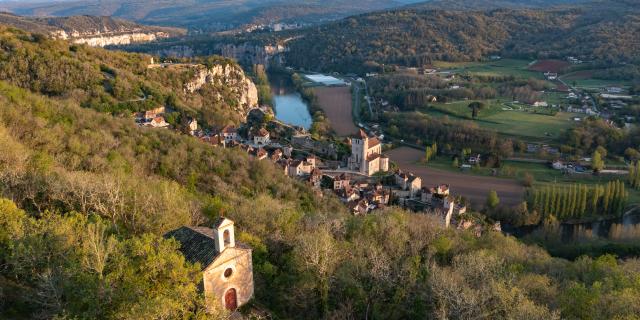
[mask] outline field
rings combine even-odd
[[[357,133],[358,129],[353,122],[352,113],[352,99],[350,89],[349,87],[315,87],[314,91],[318,99],[319,104],[328,118],[332,127],[338,136],[348,136]]]
[[[621,180],[626,181],[626,175],[602,175],[596,176],[588,172],[582,173],[566,174],[561,171],[550,168],[548,164],[544,163],[533,163],[526,161],[519,161],[515,160],[506,160],[502,162],[502,167],[495,171],[496,176],[517,181],[523,181],[526,174],[530,174],[534,178],[535,186],[560,185],[584,184],[588,185],[605,184],[610,181]],[[428,167],[439,170],[448,171],[456,174],[460,173],[459,169],[452,166],[452,160],[448,157],[441,156],[429,161]],[[494,177],[494,169],[488,168],[475,168],[467,173],[468,174],[477,176]],[[640,191],[627,188],[629,195],[629,205],[635,205],[640,204]]]
[[[496,130],[499,134],[517,137],[521,138],[525,140],[532,139],[545,139],[549,138],[554,139],[560,137],[567,129],[572,128],[574,124],[572,120],[573,114],[561,112],[554,116],[512,111],[506,111],[481,119],[479,124],[483,127]]]
[[[434,186],[440,184],[449,184],[454,195],[460,195],[471,201],[473,207],[477,209],[481,208],[485,203],[487,195],[491,190],[495,190],[498,194],[502,204],[509,205],[515,205],[521,202],[524,196],[524,188],[517,180],[480,176],[431,168],[419,163],[425,154],[422,151],[407,147],[400,147],[387,153],[391,160],[397,164],[401,169],[415,174],[421,177],[423,186]]]
[[[560,112],[553,116],[522,111],[505,111],[501,109],[507,105],[505,105],[496,100],[486,101],[488,107],[480,111],[478,119],[473,121],[481,127],[497,131],[501,135],[517,137],[527,141],[544,141],[549,142],[559,137],[568,129],[575,125],[572,119],[576,114]],[[438,117],[447,116],[470,121],[471,112],[467,106],[469,101],[461,101],[448,104],[435,104],[431,107],[421,109],[422,112]],[[548,100],[553,103],[555,100]]]
[[[600,89],[607,86],[615,86],[622,87],[629,86],[630,82],[626,80],[609,80],[597,79],[593,78],[593,74],[594,70],[585,70],[566,74],[560,77],[564,81],[569,85],[573,85],[579,88],[588,89]]]
[[[561,60],[538,60],[528,68],[533,71],[544,72],[560,73],[571,65],[569,62]]]
[[[440,62],[434,62],[435,67],[457,72],[462,73],[466,72],[481,75],[491,76],[500,75],[511,75],[520,78],[529,78],[544,79],[543,73],[529,70],[530,61],[513,59],[504,59],[488,62],[468,62],[462,63]]]

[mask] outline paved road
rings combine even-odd
[[[463,196],[471,201],[474,208],[479,210],[484,204],[488,194],[492,189],[497,192],[502,204],[513,205],[520,203],[523,199],[525,189],[517,180],[478,176],[469,174],[433,169],[417,163],[425,155],[422,151],[407,147],[400,147],[387,153],[391,160],[395,162],[402,170],[414,173],[422,179],[423,186],[435,186],[439,184],[449,184],[453,194]]]

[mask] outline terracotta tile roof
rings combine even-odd
[[[369,140],[368,147],[369,149],[377,146],[380,145],[380,142],[378,138],[374,137]]]
[[[380,154],[375,153],[373,154],[372,154],[367,157],[367,161],[373,161],[381,157]]]
[[[237,132],[237,129],[235,127],[228,125],[223,128],[221,132],[224,134],[232,134]]]
[[[262,128],[258,131],[257,135],[261,137],[265,137],[269,136],[269,132],[266,129]]]

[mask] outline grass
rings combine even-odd
[[[550,138],[555,139],[560,137],[567,129],[571,128],[575,124],[570,120],[575,114],[560,112],[554,116],[536,114],[523,112],[511,111],[505,111],[481,119],[479,122],[480,126],[483,127],[496,130],[500,134],[522,138],[526,140],[527,137],[536,138],[541,138],[545,139]]]
[[[599,89],[603,87],[610,86],[619,86],[623,87],[628,86],[632,83],[626,80],[611,80],[595,79],[591,77],[590,73],[598,70],[581,70],[583,71],[574,72],[566,74],[560,77],[565,82],[570,85],[574,85],[579,88],[586,89]]]
[[[575,125],[572,119],[576,114],[560,112],[553,116],[521,111],[506,111],[502,110],[505,105],[498,100],[487,100],[488,107],[480,111],[478,119],[473,121],[483,128],[494,130],[504,136],[516,137],[525,141],[538,142],[551,142],[557,139],[568,129]],[[447,116],[458,119],[471,121],[471,110],[467,107],[470,101],[460,101],[448,104],[440,103],[433,104],[431,107],[420,108],[421,112],[437,117]],[[557,99],[561,99],[558,95]]]
[[[498,75],[511,75],[520,78],[529,79],[527,78],[544,79],[543,73],[527,70],[531,62],[532,61],[515,59],[504,59],[500,60],[483,62],[464,62],[460,63],[450,62],[437,62],[433,65],[438,68],[451,70],[460,73],[464,73],[466,72],[479,75],[495,76]]]

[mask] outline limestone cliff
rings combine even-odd
[[[134,43],[150,42],[165,38],[179,36],[185,34],[186,30],[174,28],[141,25],[133,22],[107,17],[85,16],[57,17],[24,17],[6,13],[0,13],[0,23],[10,25],[30,32],[48,34],[57,39],[68,40],[73,42],[102,47],[112,45],[126,45]]]
[[[70,40],[75,43],[98,47],[103,47],[113,45],[127,45],[135,43],[151,42],[159,39],[171,37],[167,32],[145,32],[142,30],[131,30],[119,32],[98,32],[82,34],[76,31],[70,35],[62,29],[51,34],[58,39]]]
[[[245,115],[252,109],[258,107],[258,92],[255,84],[246,76],[244,72],[239,66],[230,64],[221,64],[208,68],[202,65],[198,65],[194,66],[195,70],[195,74],[191,81],[186,83],[184,89],[186,93],[193,93],[199,90],[204,86],[208,84],[217,87],[223,86],[229,88],[234,94],[238,100],[239,106],[237,111]]]

